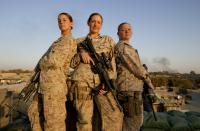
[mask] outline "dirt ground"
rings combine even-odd
[[[200,90],[191,90],[190,93],[191,91],[192,100],[188,101],[190,103],[185,105],[181,108],[181,111],[185,112],[189,111],[193,111],[200,112],[200,101],[199,103],[200,97]],[[28,118],[25,116],[24,116],[21,118],[16,120],[14,123],[7,127],[3,128],[0,129],[0,131],[2,130],[4,131],[8,130],[9,131],[30,131],[30,126]],[[0,90],[1,89],[5,88],[10,91],[14,91],[19,92],[22,88],[23,87],[25,86],[25,83],[21,83],[23,84],[12,85],[8,85],[0,86]]]

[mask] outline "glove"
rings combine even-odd
[[[154,103],[157,101],[157,97],[154,95],[149,95],[147,96],[153,104]]]

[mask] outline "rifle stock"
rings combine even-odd
[[[38,72],[35,72],[33,76],[31,78],[29,83],[24,87],[20,93],[19,93],[17,102],[12,105],[7,105],[7,106],[9,109],[7,114],[6,115],[7,118],[11,113],[19,104],[19,103],[21,100],[26,102],[25,103],[29,100],[32,95],[38,90],[38,84],[37,84],[39,80],[40,72],[41,71],[36,71]]]

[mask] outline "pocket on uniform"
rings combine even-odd
[[[142,103],[143,105],[142,99],[142,95],[140,91],[136,92],[134,94],[134,105],[135,115],[138,116],[142,114],[143,108]]]

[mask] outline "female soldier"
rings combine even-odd
[[[44,130],[47,131],[66,131],[65,118],[66,120],[66,109],[65,105],[66,99],[66,94],[68,93],[68,89],[66,84],[67,76],[68,74],[70,61],[73,56],[76,52],[76,48],[77,46],[73,37],[72,36],[71,31],[73,27],[73,20],[70,14],[66,13],[60,13],[58,16],[58,25],[61,32],[61,37],[53,43],[46,53],[43,56],[40,60],[38,66],[39,64],[40,76],[39,83],[39,87],[41,91],[43,104],[44,124]],[[35,99],[36,99],[29,108],[28,114],[31,122],[32,130],[35,131],[40,131],[41,129],[39,118],[38,107],[38,103],[37,96],[36,94]]]
[[[118,89],[118,98],[124,110],[124,114],[123,131],[139,131],[143,121],[143,114],[142,95],[143,85],[144,81],[148,86],[150,90],[154,88],[149,77],[148,73],[144,68],[141,62],[138,54],[136,49],[133,48],[130,44],[130,39],[132,36],[132,32],[131,25],[125,22],[126,23],[121,23],[118,27],[118,31],[119,41],[116,46],[115,48],[115,52],[117,68],[117,77],[116,81]]]
[[[112,131],[121,131],[122,127],[122,117],[123,115],[118,106],[112,94],[104,90],[104,85],[100,79],[98,74],[96,74],[92,68],[95,63],[89,55],[89,52],[82,47],[81,44],[85,39],[89,39],[94,47],[97,53],[101,56],[103,52],[113,67],[105,70],[108,72],[110,79],[116,79],[116,69],[115,60],[113,56],[113,52],[114,42],[111,37],[107,36],[101,36],[100,31],[102,26],[103,20],[102,16],[98,13],[94,13],[90,15],[90,16],[87,22],[89,29],[89,34],[85,37],[79,39],[79,43],[78,50],[82,57],[82,61],[75,70],[72,76],[74,91],[75,89],[75,96],[74,101],[75,107],[78,113],[78,118],[77,127],[78,131],[92,131],[93,104],[93,98],[94,98],[100,114],[102,126],[101,130]],[[92,91],[98,88],[101,88],[100,92],[93,96]]]

